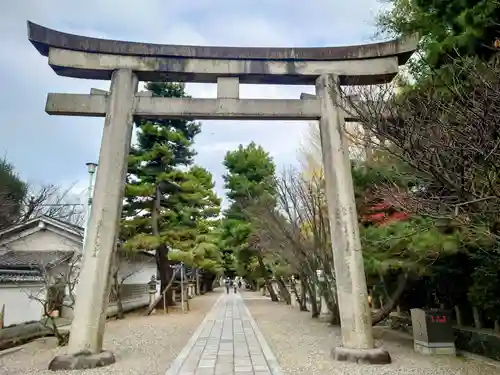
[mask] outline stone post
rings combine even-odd
[[[323,294],[321,294],[320,301],[321,304],[319,318],[322,321],[329,322],[331,319],[331,315],[325,298]]]
[[[382,349],[375,349],[371,323],[371,313],[368,303],[368,297],[359,232],[348,147],[343,131],[344,121],[343,109],[337,107],[339,85],[338,76],[331,74],[326,74],[319,77],[316,82],[316,93],[320,102],[321,109],[320,128],[323,162],[325,174],[329,219],[331,232],[337,291],[341,324],[342,342],[343,346],[334,349],[331,354],[336,360],[363,363],[390,363],[391,359],[389,353]]]
[[[200,282],[199,273],[199,269],[196,269],[195,276],[196,274],[196,295],[200,295]],[[222,285],[221,279],[219,282],[220,285]]]
[[[134,73],[128,69],[120,69],[113,72],[102,138],[92,210],[83,252],[84,256],[77,291],[77,298],[75,306],[68,349],[69,355],[56,357],[48,367],[53,370],[95,367],[109,364],[115,361],[113,353],[101,351],[110,291],[110,269],[113,253],[116,248],[117,232],[121,213],[125,179],[127,170],[127,161],[133,128],[133,110],[138,81]],[[102,359],[96,361],[96,357]]]

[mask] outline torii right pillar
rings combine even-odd
[[[371,313],[368,302],[368,297],[355,201],[349,154],[349,148],[344,135],[344,111],[338,106],[340,89],[338,76],[331,74],[320,75],[316,82],[316,93],[321,105],[320,129],[322,152],[326,184],[328,208],[337,291],[341,324],[342,346],[337,347],[332,350],[332,355],[336,360],[370,364],[386,364],[391,362],[391,358],[388,352],[381,348],[375,348],[372,330]]]

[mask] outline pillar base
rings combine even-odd
[[[337,347],[333,349],[331,354],[334,359],[338,361],[352,362],[360,364],[391,364],[391,359],[390,354],[385,350],[381,348],[365,349],[354,349],[342,347]]]
[[[85,350],[78,353],[59,355],[53,358],[49,365],[48,369],[54,371],[69,370],[84,369],[88,369],[110,365],[116,362],[114,354],[109,351],[105,351],[95,354],[87,350]]]

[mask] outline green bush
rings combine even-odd
[[[462,350],[500,361],[500,336],[494,333],[480,332],[463,328],[455,328],[454,331],[456,348]]]

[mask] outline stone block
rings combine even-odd
[[[411,309],[412,325],[415,351],[426,355],[437,354],[456,355],[455,344],[455,340],[451,318],[451,314],[448,310],[432,309],[427,310],[421,309]]]
[[[390,354],[385,350],[381,348],[365,349],[354,349],[342,347],[338,347],[332,350],[332,356],[335,360],[339,361],[352,362],[360,364],[391,364],[391,359]]]
[[[215,367],[216,360],[214,359],[207,360],[203,359],[201,359],[199,364],[198,365],[199,368],[210,368]]]
[[[103,351],[99,353],[92,353],[89,351],[82,351],[78,353],[62,355],[56,356],[50,363],[48,368],[53,371],[90,369],[93,368],[106,366],[115,363],[116,360],[114,354],[108,351]]]
[[[234,373],[238,373],[247,372],[252,373],[252,366],[235,366],[234,371],[236,372]]]

